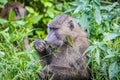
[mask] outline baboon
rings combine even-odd
[[[3,18],[8,20],[9,15],[9,11],[12,10],[14,14],[14,20],[12,21],[16,21],[20,19],[20,17],[25,17],[26,15],[26,9],[24,8],[24,4],[22,4],[18,2],[9,2],[5,4],[3,9],[2,10],[1,14],[3,15],[1,15],[2,17]],[[24,41],[23,39],[23,43],[26,49],[28,49],[28,45],[29,47],[28,42],[29,44],[28,40],[28,36],[25,36]]]
[[[24,4],[22,4],[18,2],[9,2],[5,4],[3,10],[2,8],[2,12],[1,15],[2,13],[2,18],[8,19],[9,15],[9,11],[12,9],[14,13],[14,19],[15,21],[19,19],[21,17],[25,17],[26,15],[26,11],[24,7]]]
[[[46,38],[42,42],[40,39],[36,39],[34,42],[34,47],[36,50],[44,67],[45,68],[38,73],[41,78],[46,78],[46,74],[50,74],[52,75],[51,79],[54,80],[88,80],[90,79],[89,74],[89,70],[85,67],[87,59],[87,56],[85,55],[83,55],[83,53],[89,45],[89,42],[88,42],[86,33],[83,31],[75,21],[75,20],[68,15],[64,14],[61,14],[53,19],[52,21],[47,24],[48,30],[48,34]]]

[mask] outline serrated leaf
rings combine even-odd
[[[26,24],[26,22],[21,20],[22,21],[16,21],[17,24],[22,25],[22,26]]]
[[[101,16],[100,9],[99,8],[95,8],[94,16],[95,20],[99,26],[101,23],[102,17]]]
[[[115,57],[115,55],[108,55],[103,58],[106,59],[107,59]]]
[[[93,46],[89,46],[85,51],[83,54],[83,55],[90,51],[92,51],[97,47]]]
[[[81,7],[80,5],[74,10],[74,14],[79,12]]]
[[[83,14],[81,19],[79,21],[82,29],[85,30],[88,28],[89,24],[88,20],[87,19],[87,15],[85,14]]]
[[[10,9],[9,14],[8,20],[10,21],[14,20],[14,13],[12,9]]]
[[[103,41],[109,41],[116,38],[116,37],[120,36],[120,34],[116,33],[112,33],[108,34],[108,35],[104,37]]]
[[[38,22],[41,18],[41,16],[32,16],[31,18],[32,20],[33,25],[34,24]]]
[[[0,18],[0,24],[3,24],[7,22],[7,20]]]
[[[27,7],[25,7],[28,12],[30,13],[34,13],[35,12],[33,8],[31,7],[25,6]]]
[[[82,5],[84,3],[82,2],[70,2],[72,3],[68,3],[74,6]]]
[[[8,1],[6,0],[0,0],[0,3],[6,3]]]
[[[5,56],[5,53],[0,51],[0,56]]]
[[[116,74],[120,71],[118,70],[118,66],[117,62],[113,62],[115,63],[111,63],[109,67],[108,74],[109,72],[109,79],[112,80],[112,78],[116,76]]]
[[[100,65],[100,51],[98,50],[96,50],[95,59],[98,65]]]
[[[66,13],[71,12],[75,10],[74,8],[69,8],[71,9],[67,9],[64,13]]]
[[[99,7],[103,10],[111,11],[115,6],[120,5],[116,2],[111,5],[105,6],[101,6]]]

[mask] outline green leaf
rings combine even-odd
[[[80,5],[74,10],[74,14],[79,12],[81,7]]]
[[[108,35],[104,37],[103,41],[109,41],[116,38],[116,37],[120,36],[120,34],[116,33],[112,33],[108,34]]]
[[[41,16],[37,15],[39,16],[33,16],[31,17],[31,21],[34,25],[35,24],[41,19]]]
[[[6,3],[8,1],[6,0],[0,0],[0,3]]]
[[[88,20],[87,19],[87,15],[85,14],[83,14],[81,19],[79,21],[82,29],[85,30],[88,28],[89,24]]]
[[[106,10],[110,12],[115,6],[120,5],[116,2],[111,5],[105,6],[101,6],[99,7],[103,10]]]
[[[113,54],[109,55],[108,55],[103,58],[106,59],[107,59],[115,57],[115,55]]]
[[[100,9],[96,7],[95,9],[94,16],[95,20],[99,26],[101,23],[102,17],[101,16]]]
[[[25,7],[28,12],[30,13],[34,13],[35,12],[33,8],[31,7],[25,6],[27,7]]]
[[[85,54],[89,52],[90,51],[92,51],[97,47],[93,46],[89,46],[85,51],[83,54]]]
[[[95,59],[98,65],[100,65],[100,51],[98,49],[96,50]]]
[[[116,76],[116,75],[119,71],[117,62],[113,62],[115,63],[111,63],[109,67],[108,74],[109,72],[109,79],[112,80],[112,78]]]
[[[10,21],[14,20],[14,13],[12,9],[11,8],[9,12],[9,16],[8,20]]]
[[[5,53],[1,51],[0,52],[0,56],[5,56]]]
[[[3,24],[7,22],[7,20],[0,18],[0,24]]]
[[[21,20],[20,21],[16,21],[17,24],[23,26],[27,23],[26,22]]]

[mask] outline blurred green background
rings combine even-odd
[[[0,19],[0,80],[38,80],[37,72],[42,68],[35,51],[33,47],[33,41],[38,38],[44,39],[47,34],[46,29],[46,24],[56,16],[60,14],[66,13],[73,17],[76,21],[81,27],[88,35],[90,46],[84,53],[84,54],[88,55],[89,59],[86,65],[86,66],[90,65],[90,69],[91,77],[92,80],[120,80],[120,1],[118,0],[30,0],[0,0],[0,10],[1,10],[6,2],[16,1],[19,2],[24,3],[25,7],[27,11],[27,17],[24,19],[15,22],[10,20],[5,20],[1,18]],[[28,50],[25,50],[24,46],[23,45],[23,40],[26,35],[28,36],[30,46]],[[16,42],[18,45],[16,46],[12,43]]]

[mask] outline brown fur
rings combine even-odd
[[[24,6],[24,5],[18,2],[8,2],[8,4],[7,2],[2,10],[2,18],[8,19],[9,15],[10,8],[11,9],[12,9],[14,13],[14,20],[18,20],[19,18],[23,16],[23,18],[26,14],[26,12]],[[17,10],[14,9],[17,8]]]
[[[23,4],[22,4],[18,2],[9,2],[5,4],[3,9],[2,10],[1,14],[3,14],[1,16],[3,17],[1,18],[8,19],[9,15],[9,10],[10,12],[11,8],[14,14],[14,21],[20,20],[18,19],[21,17],[25,17],[26,15],[26,11]],[[23,43],[26,49],[28,49],[29,45],[28,36],[25,36],[24,41],[23,39]]]
[[[89,43],[87,39],[86,33],[80,29],[79,25],[75,22],[75,20],[69,16],[65,14],[61,14],[63,15],[60,15],[55,18],[50,22],[47,25],[49,29],[55,28],[53,32],[55,34],[51,34],[48,30],[48,35],[45,39],[46,44],[50,46],[48,46],[44,45],[41,40],[38,39],[34,41],[34,46],[40,56],[40,58],[44,65],[46,65],[46,66],[43,70],[39,72],[39,76],[44,79],[47,73],[53,74],[52,79],[53,80],[88,80],[89,78],[89,73],[88,69],[85,68],[85,66],[87,58],[83,53],[89,45]],[[55,46],[53,47],[58,49],[56,50],[50,47]],[[58,38],[54,39],[51,38],[55,38],[54,35]]]

